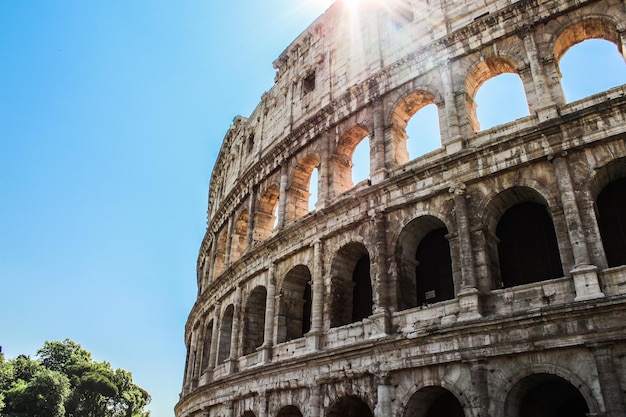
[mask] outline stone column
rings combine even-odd
[[[209,272],[207,278],[207,284],[211,281],[213,280],[213,276],[215,268],[215,262],[217,250],[217,236],[213,235],[214,239],[213,239],[211,248],[210,249],[210,258],[211,262],[209,268]]]
[[[387,373],[383,373],[377,376],[378,382],[377,393],[378,400],[374,411],[375,417],[392,417],[392,408],[393,386],[391,383],[391,376]]]
[[[313,242],[314,260],[312,283],[312,295],[311,318],[311,330],[306,334],[308,349],[315,350],[319,350],[320,346],[320,337],[322,332],[323,322],[324,288],[323,279],[324,281],[323,268],[323,242],[318,239]]]
[[[185,366],[184,372],[183,383],[182,392],[183,394],[187,394],[190,390],[189,389],[189,379],[191,355],[191,346],[190,344],[186,346],[187,350]]]
[[[281,167],[280,183],[278,207],[278,219],[277,228],[282,229],[285,225],[287,205],[287,193],[288,171],[288,164],[285,160]]]
[[[227,236],[226,249],[224,263],[224,271],[229,267],[231,260],[232,244],[234,221],[232,216],[228,218],[227,232]]]
[[[309,387],[310,392],[309,407],[309,417],[320,417],[322,408],[322,396],[320,392],[321,388],[316,384]]]
[[[379,183],[387,177],[388,160],[389,158],[386,153],[385,137],[384,108],[382,99],[378,98],[373,102],[373,119],[374,129],[373,136],[370,141],[370,177],[372,185]]]
[[[232,373],[237,371],[237,364],[239,352],[238,351],[240,328],[241,309],[242,293],[242,289],[239,285],[236,290],[236,293],[234,305],[234,310],[232,327],[230,353],[229,357],[226,361],[227,373]]]
[[[549,157],[552,162],[559,190],[568,231],[569,239],[574,257],[575,267],[570,273],[572,273],[576,294],[575,300],[579,301],[604,297],[599,285],[597,267],[591,264],[588,249],[586,243],[581,220],[566,156],[567,152],[562,152],[561,154]]]
[[[266,307],[264,327],[264,341],[261,347],[261,362],[266,363],[271,361],[271,355],[273,343],[274,318],[275,314],[275,304],[276,294],[274,273],[275,267],[273,262],[268,266],[267,287],[267,292]]]
[[[547,85],[545,75],[539,57],[533,33],[528,27],[521,35],[523,39],[526,52],[529,61],[530,69],[537,101],[536,103],[530,103],[533,111],[535,111],[540,123],[558,116],[556,106],[551,96],[551,92]]]
[[[474,403],[475,415],[478,417],[489,417],[489,408],[488,379],[488,371],[486,363],[483,361],[472,361],[470,364],[471,381],[476,395]]]
[[[249,248],[253,246],[254,240],[254,228],[256,217],[255,213],[256,209],[256,200],[258,191],[258,187],[254,186],[251,190],[249,196],[248,207],[248,211],[249,215],[246,236],[246,246]]]
[[[207,374],[207,381],[212,380],[213,372],[216,365],[219,335],[219,321],[220,317],[219,312],[222,304],[216,304],[215,307],[212,332],[210,346],[208,366]]]
[[[320,162],[318,170],[318,200],[316,206],[317,210],[326,207],[331,202],[330,197],[330,184],[332,156],[329,149],[331,148],[329,143],[331,135],[329,131],[325,130],[323,134],[323,139],[319,142],[323,145],[320,150]]]
[[[607,417],[626,417],[626,408],[624,404],[624,399],[623,392],[621,388],[618,375],[616,372],[612,350],[610,345],[599,345],[592,348],[598,373],[599,380]]]
[[[267,399],[268,395],[267,392],[261,392],[258,397],[258,417],[268,417],[268,403]]]
[[[388,276],[387,251],[386,242],[386,232],[387,224],[385,212],[378,212],[374,214],[374,230],[375,252],[371,257],[374,261],[372,289],[374,294],[374,315],[379,316],[382,320],[380,330],[387,334],[391,334],[391,315],[390,306],[391,292],[389,287]]]
[[[449,192],[453,194],[455,206],[455,215],[457,224],[459,240],[459,250],[461,270],[461,280],[460,291],[457,295],[459,302],[460,311],[459,320],[470,320],[480,318],[479,292],[477,287],[469,221],[469,216],[466,198],[466,185],[462,183],[456,183],[449,188]]]
[[[463,139],[461,134],[459,117],[458,114],[454,90],[453,79],[451,68],[451,61],[449,60],[440,67],[442,82],[444,93],[444,101],[447,126],[447,131],[442,137],[446,151],[449,154],[460,150],[463,146]],[[444,128],[443,124],[440,128]]]

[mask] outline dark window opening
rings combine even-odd
[[[603,244],[609,267],[612,267],[626,264],[626,177],[615,181],[606,186],[599,195],[597,199],[598,213],[598,223]]]
[[[250,134],[247,141],[247,152],[249,153],[253,150],[255,137],[254,138],[254,134]]]
[[[498,245],[498,249],[502,286],[508,287],[562,277],[563,271],[553,222],[545,207],[539,203],[526,202],[514,206],[505,212],[501,218],[496,229],[496,235],[500,241]]]
[[[445,391],[433,401],[424,417],[464,417],[464,412],[462,407],[457,398],[449,391]]]
[[[430,386],[422,389],[412,395],[407,404],[403,417],[465,417],[462,405],[454,394],[444,388],[436,386]]]
[[[303,79],[302,88],[303,94],[307,94],[315,89],[316,85],[315,72],[312,72]]]
[[[454,281],[453,283],[450,249],[448,241],[446,238],[447,230],[444,228],[438,228],[427,234],[421,241],[417,249],[416,258],[417,263],[416,270],[417,305],[421,305],[433,303],[454,298]]]
[[[352,321],[354,322],[362,320],[364,318],[369,317],[372,313],[372,308],[373,304],[372,299],[372,290],[370,274],[370,260],[369,255],[363,255],[358,261],[354,269],[352,280],[354,285],[353,292]]]
[[[329,407],[324,414],[329,417],[373,417],[373,413],[367,404],[357,396],[352,395],[341,398]]]
[[[583,417],[589,415],[589,408],[584,398],[575,386],[558,376],[549,374],[536,374],[525,378],[512,389],[506,402],[506,415],[513,417]]]

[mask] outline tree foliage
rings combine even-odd
[[[151,398],[144,389],[133,383],[131,373],[122,369],[114,370],[109,362],[94,362],[90,353],[73,341],[67,339],[63,341],[47,342],[37,353],[37,360],[22,355],[12,360],[6,361],[0,352],[0,417],[68,417],[72,416],[91,417],[148,417],[150,412],[143,410]]]

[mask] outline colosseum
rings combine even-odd
[[[622,0],[363,0],[357,7],[338,0],[275,59],[276,81],[249,117],[236,116],[225,137],[210,181],[208,225],[197,263],[198,296],[185,328],[187,355],[183,389],[176,411],[177,417],[497,417],[626,416],[626,85],[618,85],[578,100],[567,100],[562,85],[561,59],[580,43],[602,38],[621,60],[626,52],[626,3]],[[518,80],[528,113],[492,127],[481,128],[475,96],[487,81],[506,73]],[[408,124],[424,109],[432,107],[439,138],[436,147],[419,156],[411,153]],[[360,143],[369,145],[369,175],[353,184],[353,171],[368,164],[352,158]]]

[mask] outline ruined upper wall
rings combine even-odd
[[[210,196],[210,218],[225,195],[231,191],[238,177],[259,162],[269,149],[299,127],[308,119],[335,100],[342,98],[350,88],[364,82],[402,58],[416,51],[425,51],[429,45],[482,16],[510,4],[511,0],[489,1],[439,1],[413,0],[394,3],[393,7],[378,1],[363,2],[358,9],[351,9],[338,0],[290,45],[273,64],[277,71],[274,86],[263,95],[259,104],[249,118],[238,116],[227,133],[212,176]],[[447,56],[435,56],[425,53],[418,57],[426,71]]]

